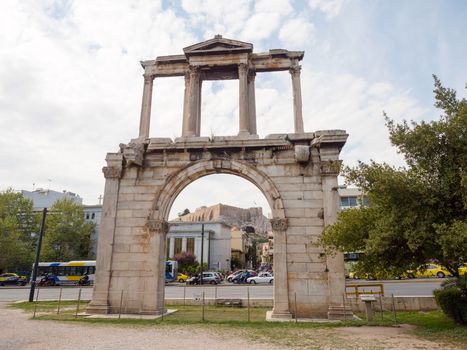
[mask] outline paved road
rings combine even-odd
[[[215,298],[217,292],[217,298],[246,298],[249,288],[250,298],[272,299],[273,295],[273,291],[272,286],[266,285],[241,286],[228,284],[222,284],[217,287],[209,286],[200,287],[196,286],[170,285],[166,287],[166,298],[183,298],[185,293],[185,298],[192,298],[201,297],[204,290],[206,298]],[[432,295],[432,291],[437,288],[443,280],[436,279],[427,280],[393,281],[348,281],[346,285],[359,284],[376,284],[383,283],[386,297],[392,294],[396,296],[428,296]],[[14,301],[27,299],[29,295],[29,287],[0,287],[0,301]],[[48,288],[42,288],[39,293],[39,299],[58,299],[60,287],[50,287]],[[62,290],[62,299],[77,299],[79,290],[79,287],[64,287]],[[85,286],[82,290],[82,299],[89,300],[92,295],[92,288]],[[363,287],[368,291],[372,287]]]

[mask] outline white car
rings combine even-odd
[[[274,280],[274,276],[271,273],[267,272],[262,272],[257,276],[248,278],[247,281],[247,283],[254,284],[266,283],[270,283],[272,284]]]

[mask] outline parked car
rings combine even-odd
[[[460,276],[465,275],[467,274],[467,263],[463,264],[458,270],[459,270],[459,274]]]
[[[238,270],[231,274],[227,277],[227,282],[236,283],[237,283],[239,279],[242,275],[243,273],[248,272],[252,274],[256,275],[256,272],[252,270],[248,270],[242,269],[243,270]],[[235,278],[235,282],[234,280]]]
[[[274,279],[274,277],[271,273],[267,272],[261,272],[256,276],[247,278],[246,282],[251,284],[268,283],[273,283]]]
[[[407,276],[410,278],[421,277],[433,277],[444,278],[447,276],[452,276],[450,272],[446,270],[443,266],[436,264],[431,263],[426,265],[425,265],[418,268],[414,271],[413,270],[407,272]]]
[[[216,272],[203,272],[203,284],[217,284],[221,283],[222,280]],[[187,280],[187,284],[191,284],[193,285],[200,284],[200,278],[198,273]]]
[[[255,271],[249,270],[247,270],[237,275],[230,281],[233,283],[247,283],[247,279],[251,277],[253,277],[257,275]]]
[[[0,286],[11,285],[15,285],[22,286],[26,285],[28,281],[26,276],[21,276],[15,273],[5,273],[1,275],[0,276]]]
[[[186,275],[182,273],[178,273],[177,278],[177,282],[181,283],[185,283],[188,279],[189,277]]]

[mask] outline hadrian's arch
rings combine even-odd
[[[97,255],[97,269],[93,298],[88,308],[89,313],[113,313],[119,306],[122,290],[125,294],[125,312],[140,314],[160,314],[164,312],[164,264],[169,211],[175,199],[183,189],[198,178],[217,173],[237,175],[253,183],[266,197],[272,212],[271,224],[274,235],[274,302],[272,318],[310,317],[327,318],[342,318],[350,316],[342,303],[345,286],[343,258],[341,254],[326,259],[315,244],[324,227],[335,220],[338,207],[337,178],[340,165],[339,154],[348,136],[343,130],[305,132],[302,117],[299,61],[303,58],[303,51],[271,50],[265,53],[253,53],[253,44],[217,37],[185,48],[183,55],[163,56],[142,63],[144,70],[144,86],[139,137],[120,145],[120,152],[106,154],[107,167],[102,168],[106,179],[104,194],[103,211]],[[286,70],[290,72],[293,89],[294,133],[269,135],[259,139],[256,129],[255,93],[254,80],[257,73]],[[239,135],[200,137],[202,80],[239,79]],[[155,78],[185,76],[185,91],[182,136],[175,139],[149,137],[153,83]]]

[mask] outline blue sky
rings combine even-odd
[[[142,89],[140,60],[152,59],[159,55],[178,54],[187,46],[220,34],[225,37],[253,43],[256,52],[277,48],[306,51],[302,66],[302,87],[305,130],[310,131],[321,129],[345,129],[351,135],[341,155],[346,164],[373,159],[403,166],[402,159],[389,144],[382,116],[384,110],[394,119],[432,120],[441,114],[433,108],[433,74],[438,75],[444,85],[456,89],[460,96],[466,96],[467,68],[467,1],[402,0],[392,1],[313,0],[303,1],[272,0],[128,1],[0,1],[0,160],[0,188],[30,189],[34,186],[78,192],[91,205],[103,191],[104,180],[101,171],[106,153],[118,150],[118,144],[137,136]],[[292,131],[291,82],[287,71],[279,74],[262,74],[257,77],[257,103],[258,131],[261,136],[276,132]],[[189,186],[175,202],[173,212],[221,202],[245,207],[265,204],[264,198],[252,185],[220,176],[201,179]],[[229,81],[203,84],[202,135],[232,135],[238,132],[238,82]],[[151,137],[176,137],[180,135],[183,92],[183,78],[155,80]],[[206,192],[218,194],[206,198]]]

